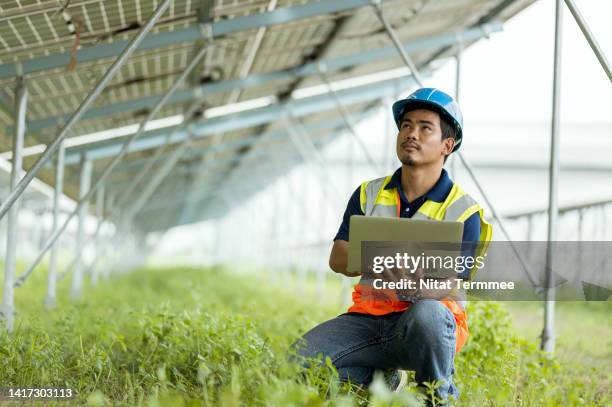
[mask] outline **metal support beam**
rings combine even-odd
[[[85,229],[85,224],[88,213],[89,194],[91,185],[92,165],[92,161],[84,158],[81,170],[79,193],[78,222],[77,227],[75,252],[77,256],[72,280],[71,293],[72,298],[80,298],[83,281],[83,271],[84,266],[82,256],[84,247]]]
[[[283,110],[285,105],[290,107],[293,116],[300,117],[327,111],[334,108],[334,102],[324,94],[293,100],[287,103],[279,103],[264,107],[207,119],[203,121],[190,124],[189,130],[196,138],[239,130],[277,121]],[[393,92],[398,88],[405,88],[414,84],[414,80],[410,76],[371,83],[337,91],[338,96],[344,106],[373,101]],[[96,160],[115,156],[120,150],[123,138],[110,141],[101,147],[93,145],[83,146],[67,151],[66,164],[73,164],[76,157],[85,152],[89,158]],[[142,139],[129,148],[129,152],[141,151],[145,149],[156,148],[165,144],[168,133],[172,128],[163,129],[147,133],[155,136]],[[176,143],[186,140],[188,136],[186,131],[178,131],[169,143]]]
[[[240,139],[224,141],[216,145],[194,146],[191,148],[186,156],[189,160],[200,160],[214,153],[226,153],[230,151],[236,150],[253,145],[258,139],[257,135],[253,134]],[[131,174],[141,169],[145,166],[149,166],[150,158],[144,159],[134,159],[117,168],[114,173],[115,175],[122,172],[124,176],[133,179]],[[174,149],[163,149],[161,154],[156,159],[153,166],[148,168],[149,172],[156,169],[156,165],[159,165],[167,160],[173,153]],[[277,131],[275,132],[265,133],[264,136],[268,134],[269,140],[282,140],[287,136],[284,132]],[[324,129],[331,129],[338,128],[321,122],[321,125],[325,125]],[[317,131],[321,130],[317,125]]]
[[[17,199],[8,212],[7,227],[7,243],[5,263],[3,294],[3,305],[2,312],[5,323],[6,330],[11,333],[14,327],[14,282],[16,270],[16,265],[17,245],[19,226],[19,202]],[[26,116],[28,95],[24,77],[18,77],[16,87],[15,96],[15,130],[13,136],[13,160],[11,169],[10,182],[11,193],[15,191],[22,171],[22,152],[26,127]]]
[[[234,89],[245,89],[288,80],[310,76],[318,73],[318,62],[311,62],[297,67],[275,72],[256,74],[252,74],[244,78],[224,80],[179,91],[170,99],[168,103],[186,103],[216,94],[230,91]],[[414,52],[452,45],[456,44],[458,35],[465,41],[476,40],[488,36],[493,32],[501,31],[503,27],[501,23],[496,22],[465,30],[458,34],[453,32],[407,42],[401,45],[408,52]],[[328,73],[344,71],[358,67],[364,64],[387,59],[394,56],[397,51],[393,46],[389,46],[339,57],[322,60]],[[161,95],[147,97],[117,102],[109,105],[93,107],[82,116],[83,120],[106,117],[126,112],[147,109],[158,101]],[[46,117],[31,121],[28,128],[33,131],[39,131],[62,123],[69,118],[69,115],[59,115]]]
[[[114,226],[115,230],[114,234],[110,236],[105,236],[103,246],[103,250],[102,254],[104,258],[104,262],[102,266],[102,279],[108,280],[110,276],[111,271],[110,264],[110,254],[108,254],[113,247],[113,240],[114,236],[117,232],[117,222]],[[107,193],[108,198],[105,206],[107,209],[107,219],[110,221],[111,218],[120,219],[120,209],[116,205],[116,195]]]
[[[511,238],[509,233],[505,226],[505,222],[498,213],[488,196],[479,180],[478,179],[472,166],[461,153],[457,153],[457,155],[463,165],[483,198],[486,204],[491,212],[492,216],[496,221],[503,234],[508,241],[512,249],[520,263],[528,279],[533,287],[539,287],[540,285],[531,274],[527,262],[519,251]]]
[[[131,207],[127,211],[127,215],[131,220],[140,210],[155,191],[168,175],[179,160],[191,146],[191,139],[188,139],[188,141],[183,143],[177,148],[173,152],[169,158],[159,170],[155,173],[153,177],[143,190],[140,193],[140,195]]]
[[[590,46],[592,50],[610,81],[612,82],[612,69],[609,62],[606,57],[593,34],[589,28],[585,20],[575,4],[573,0],[565,0],[565,2]]]
[[[184,157],[190,161],[203,160],[216,153],[220,154],[250,146],[259,141],[267,140],[265,141],[285,143],[287,135],[284,131],[266,132],[260,138],[255,134],[236,140],[225,141],[213,146],[209,145],[196,147],[192,146]],[[133,173],[147,166],[149,174],[157,169],[164,162],[170,158],[174,150],[169,150],[162,153],[150,167],[150,159],[134,159],[122,166],[117,168],[113,173],[115,176],[107,179],[107,184],[115,186],[123,191],[128,191],[132,186]],[[337,132],[341,131],[342,125],[342,121],[338,119],[330,120],[326,120],[303,126],[306,131],[310,134],[319,134],[323,132]],[[371,111],[367,111],[357,113],[351,116],[356,120],[361,119],[369,115]],[[259,145],[256,150],[270,146],[264,143],[258,143]],[[222,159],[227,165],[232,160]],[[127,184],[124,180],[130,180]]]
[[[296,153],[291,149],[275,147],[274,149],[270,149],[262,148],[253,150],[253,153],[248,156],[249,162],[245,161],[246,167],[241,171],[232,173],[231,177],[224,180],[224,184],[233,185],[244,182],[245,179],[249,178],[249,184],[258,184],[266,179],[274,176],[274,169],[281,171],[282,174],[291,163],[296,164],[302,156]],[[210,192],[211,185],[207,183],[207,179],[201,178],[201,184],[195,187],[191,185],[187,187],[178,188],[160,191],[163,196],[174,196],[169,200],[160,201],[156,199],[151,199],[144,208],[147,210],[157,209],[166,206],[189,202],[200,202],[202,197],[196,198],[200,190],[202,193]],[[206,162],[206,174],[216,174],[224,171],[228,164],[233,162],[234,158],[216,158],[213,160]],[[318,138],[313,142],[318,146],[325,145],[338,136],[335,132]],[[192,193],[190,197],[184,197],[185,193],[191,191]],[[250,165],[251,162],[258,163],[262,163],[255,167]],[[260,178],[259,174],[263,171],[267,171]],[[283,160],[278,161],[278,157],[283,157]],[[280,169],[282,165],[282,172]]]
[[[101,228],[104,223],[104,213],[105,191],[105,187],[101,186],[96,193],[96,212],[97,226],[93,236],[93,240],[95,244],[95,258],[88,271],[91,276],[91,281],[92,285],[97,285],[99,277],[98,269],[97,265],[100,260],[102,254],[101,245],[100,232]]]
[[[178,205],[184,202],[187,204],[182,212],[182,215],[179,220],[179,224],[183,224],[193,222],[196,217],[196,207],[202,204],[202,200],[206,197],[206,193],[212,190],[216,190],[216,186],[208,184],[205,178],[200,178],[201,186],[196,187],[192,192],[187,200],[180,199],[167,202],[162,206],[156,205],[154,208],[149,205],[144,209],[147,212],[169,205]],[[266,153],[260,149],[250,150],[248,156],[242,160],[253,158],[257,163],[273,161],[280,156],[287,158],[295,155],[292,151],[281,151],[277,148],[274,148],[274,153],[267,152],[271,154],[269,158],[260,158],[261,153]],[[247,178],[253,180],[252,176],[254,175],[250,169],[245,172],[233,172],[233,177],[224,181],[225,184],[233,185]],[[330,135],[328,135],[314,141],[315,144],[324,145],[335,137],[339,129],[335,128]],[[290,161],[296,163],[296,158],[310,156],[298,143],[301,153],[295,158],[291,158]],[[176,196],[182,196],[184,193],[173,191],[172,192],[162,191],[163,195]],[[300,124],[297,128],[302,132],[301,138],[309,137],[303,133],[311,134],[313,131],[304,131],[304,127]],[[358,115],[362,116],[366,116],[375,109],[370,108]],[[213,164],[217,164],[217,160],[205,163],[209,171]],[[269,138],[271,133],[266,133],[260,140],[265,141]],[[250,168],[247,164],[246,169]],[[244,193],[243,188],[240,192]],[[263,182],[262,185],[267,185]]]
[[[460,38],[457,45],[457,50],[455,56],[455,95],[455,99],[459,104],[461,93],[461,81],[462,59],[464,47],[463,40]],[[451,154],[448,158],[450,162],[451,176],[457,180],[458,176],[456,163],[456,159]]]
[[[57,276],[57,280],[61,280],[71,272],[77,265],[80,261],[82,252],[91,244],[96,244],[96,239],[103,224],[103,222],[98,222],[96,229],[91,237],[84,236],[84,241],[81,243],[80,250],[75,252],[69,265],[65,268],[63,272]],[[97,190],[96,194],[97,196],[99,192],[104,190],[103,187]]]
[[[612,200],[606,199],[602,200],[574,205],[570,205],[559,208],[558,213],[561,215],[572,212],[577,211],[581,211],[585,210],[592,209],[599,207],[601,208],[607,205],[612,204]],[[517,213],[507,216],[508,219],[512,219],[514,220],[529,216],[542,215],[547,213],[548,209],[538,209],[530,211],[525,212]],[[604,223],[601,227],[607,227]]]
[[[385,141],[385,145],[383,149],[383,155],[389,157],[388,161],[385,159],[385,167],[386,173],[394,171],[398,162],[396,154],[397,131],[397,126],[391,113],[391,108],[399,93],[399,91],[392,96],[390,95],[383,98],[384,120]],[[355,167],[356,165],[355,159],[351,161],[351,166]]]
[[[247,16],[238,16],[231,19],[221,20],[210,24],[210,32],[214,38],[233,33],[288,23],[313,17],[348,11],[368,5],[370,0],[322,0],[300,5],[280,8],[275,10]],[[206,35],[200,24],[194,24],[188,27],[167,32],[156,33],[150,36],[138,46],[138,51],[170,46],[180,43],[192,42],[205,39]],[[33,58],[23,62],[23,73],[27,74],[66,66],[70,60],[71,52],[66,52]],[[126,41],[119,40],[108,44],[103,44],[85,48],[79,51],[79,58],[80,64],[96,61],[105,58],[110,58],[120,54],[122,49],[126,46]],[[0,64],[0,79],[16,76],[16,63]],[[170,1],[166,1],[162,6],[166,8]]]
[[[561,84],[562,44],[563,10],[562,0],[556,0],[555,17],[555,29],[554,52],[552,107],[550,163],[549,174],[549,195],[546,264],[545,269],[546,275],[545,282],[544,325],[541,336],[541,349],[552,354],[555,347],[554,320],[555,304],[555,291],[552,284],[553,262],[552,243],[557,237],[557,223],[558,213],[557,198],[559,163],[559,144]]]
[[[249,74],[255,61],[256,55],[260,48],[267,30],[266,26],[259,26],[254,35],[249,38],[249,43],[246,47],[247,52],[242,57],[238,69],[238,79],[245,79]],[[234,103],[238,101],[242,90],[239,88],[234,88],[231,92],[227,100],[228,103]],[[266,7],[266,12],[271,12],[276,8],[278,0],[268,0],[268,3]]]
[[[283,116],[283,120],[287,123],[286,130],[293,143],[305,162],[312,161],[319,167],[321,176],[323,187],[328,189],[329,197],[328,201],[335,207],[339,207],[341,203],[339,193],[341,191],[336,185],[327,172],[325,161],[319,150],[318,150],[308,134],[302,128],[300,123],[294,118],[288,109]]]
[[[63,141],[58,148],[56,163],[55,190],[53,201],[53,217],[51,233],[55,233],[59,224],[60,198],[63,192],[64,165],[65,151]],[[57,242],[52,245],[50,255],[48,274],[47,296],[46,294],[45,304],[48,309],[55,307],[56,303],[57,270],[58,246]]]
[[[62,128],[54,139],[45,150],[7,198],[0,206],[0,219],[2,219],[9,209],[23,192],[27,186],[41,169],[46,162],[50,160],[69,131],[98,96],[149,32],[157,21],[166,10],[172,0],[164,0],[146,24],[130,42],[117,59],[108,70],[92,91],[85,99]]]
[[[324,64],[320,64],[320,77],[325,84],[327,88],[328,93],[333,100],[337,110],[338,110],[350,135],[359,147],[371,166],[374,172],[380,174],[385,173],[371,155],[368,149],[360,138],[354,126],[349,117],[349,113],[342,103],[327,77],[325,73],[326,72],[326,68]]]
[[[457,50],[455,56],[456,67],[455,74],[455,99],[458,103],[460,101],[461,93],[461,84],[462,62],[464,47],[463,39],[461,37],[457,44]]]
[[[210,169],[211,163],[205,160],[201,160],[195,173],[196,175],[192,185],[193,191],[188,194],[188,198],[185,206],[180,218],[179,223],[181,223],[186,219],[190,219],[194,218],[199,210],[197,203],[212,194],[213,188],[211,188],[211,184],[207,181],[206,176]],[[272,137],[272,133],[265,133],[263,134],[257,134],[252,136],[252,145],[256,143],[260,144],[268,140]],[[252,146],[247,152],[243,154],[242,162],[243,162],[250,157],[257,154]],[[234,165],[236,161],[234,157],[229,160],[229,165]],[[230,177],[236,173],[236,171],[232,171]],[[215,134],[215,138],[219,137]]]
[[[147,176],[155,163],[163,153],[165,148],[169,145],[171,140],[175,134],[185,129],[192,119],[193,116],[200,107],[200,99],[190,105],[184,116],[183,123],[175,127],[173,131],[168,135],[163,146],[151,157],[139,173],[135,176],[130,185],[117,203],[117,207],[122,207],[130,198],[133,192],[137,190],[137,187],[142,180]],[[202,47],[195,57],[199,62],[202,58],[204,53],[209,49],[210,42]],[[188,137],[182,144],[190,144],[192,137]]]
[[[225,187],[219,188],[203,181],[194,189],[190,187],[192,194],[186,195],[181,188],[157,192],[167,196],[179,197],[162,201],[158,200],[153,201],[145,206],[140,213],[143,219],[136,218],[137,222],[144,221],[148,227],[159,228],[159,221],[152,226],[151,219],[157,218],[156,214],[163,214],[164,219],[173,219],[173,208],[181,212],[181,216],[177,217],[179,225],[195,222],[199,219],[198,215],[202,212],[200,207],[208,202],[211,197],[218,196],[222,197],[230,193],[234,193],[238,191],[245,196],[260,190],[272,181],[275,176],[279,176],[278,167],[289,168],[304,159],[302,155],[296,153],[294,149],[282,152],[277,150],[258,153],[256,161],[260,163],[266,163],[248,171],[246,170],[239,173],[233,173],[233,178],[224,180],[224,184],[232,186],[231,190]],[[337,137],[336,133],[332,133],[314,141],[318,149],[327,144]],[[275,161],[278,156],[283,157],[282,163]],[[248,185],[242,185],[245,179],[249,179]],[[225,205],[224,209],[228,211],[234,209]],[[217,161],[209,163],[211,167]],[[181,208],[186,203],[185,209]],[[196,212],[197,207],[201,210]]]
[[[102,172],[92,187],[78,202],[76,208],[67,218],[62,226],[54,233],[49,237],[42,250],[23,277],[25,279],[31,273],[41,260],[46,252],[66,228],[71,220],[86,203],[97,188],[104,184],[105,180],[119,162],[126,154],[130,146],[143,132],[148,123],[155,117],[171,95],[182,83],[191,71],[198,63],[205,53],[205,47],[200,52],[189,64],[168,90],[164,96],[140,124],[137,132],[128,137],[124,142],[119,152],[108,164]]]
[[[500,171],[504,170],[509,171],[516,170],[519,166],[521,170],[527,170],[540,172],[549,170],[549,163],[517,161],[499,162],[493,162],[489,160],[478,160],[471,162],[472,167],[478,170],[486,171],[491,170]],[[596,165],[560,165],[560,172],[580,172],[584,173],[595,172],[602,174],[607,173],[612,173],[612,166],[606,165],[598,165],[596,162]],[[369,166],[368,162],[364,160],[358,161],[347,159],[336,159],[332,162],[327,162],[330,167],[341,166],[353,165],[364,168]],[[511,219],[513,215],[508,214],[503,218]],[[589,174],[582,174],[585,176],[589,176]]]
[[[166,138],[166,143],[156,150],[155,154],[149,158],[145,159],[144,164],[138,173],[134,176],[130,178],[130,183],[124,190],[124,192],[117,203],[117,206],[121,207],[131,200],[133,193],[140,192],[137,188],[143,179],[149,175],[154,168],[153,168],[166,151],[166,149],[170,144],[170,140],[180,131],[184,130],[184,126],[182,126],[174,129]],[[189,138],[180,142],[179,147],[184,144],[188,143],[191,139]],[[174,150],[170,155],[170,156],[174,156]]]
[[[397,50],[405,64],[410,70],[413,76],[419,87],[423,87],[423,81],[416,66],[402,45],[400,40],[387,19],[384,15],[382,7],[382,0],[371,0],[372,5],[373,5],[377,15],[384,27],[386,32],[392,41]]]

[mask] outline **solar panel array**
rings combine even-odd
[[[214,37],[205,58],[156,118],[161,118],[184,114],[188,106],[197,103],[205,116],[193,119],[203,130],[163,184],[156,191],[136,219],[137,226],[143,231],[158,230],[219,215],[228,207],[214,202],[214,190],[228,179],[247,197],[302,160],[284,130],[286,123],[276,116],[266,118],[255,115],[257,109],[220,118],[207,118],[206,112],[215,107],[272,96],[274,105],[260,108],[263,112],[292,99],[295,90],[322,83],[317,71],[298,76],[296,69],[306,64],[324,61],[336,61],[392,46],[372,6],[348,7],[356,1],[346,1],[342,11],[303,18],[298,13],[307,6],[344,3],[339,0],[307,1],[285,0],[175,0],[148,36],[168,33],[169,42],[135,52],[72,131],[70,138],[137,123],[143,120],[156,100],[169,88],[197,51],[207,43],[202,23],[219,24],[245,18],[255,19],[285,8],[291,21],[260,28],[238,29]],[[52,140],[62,124],[79,105],[114,61],[115,56],[96,55],[97,49],[131,39],[157,7],[160,1],[146,0],[0,0],[0,89],[10,98],[14,97],[14,75],[1,73],[33,66],[26,76],[28,102],[26,146],[45,144]],[[506,21],[534,0],[391,0],[382,2],[385,13],[404,44],[454,33],[497,21]],[[299,117],[309,136],[321,147],[334,139],[343,126],[335,108],[316,109],[309,105],[312,112]],[[128,154],[106,183],[107,192],[116,198],[125,195],[131,179],[154,153],[155,148],[143,148]],[[332,82],[404,66],[396,53],[382,57],[365,58],[359,63],[330,71],[326,74]],[[457,44],[423,48],[410,54],[422,71],[435,69],[437,61],[454,54]],[[10,151],[13,120],[9,113],[0,109],[0,151]],[[79,164],[73,159],[66,171],[65,192],[74,199],[78,196]],[[346,106],[356,119],[381,102],[379,97],[361,97]],[[120,143],[122,138],[67,148],[70,157]],[[49,165],[39,176],[46,182],[53,185],[54,169]],[[94,161],[94,177],[99,175],[110,156]],[[158,169],[178,143],[172,143],[155,165]],[[142,135],[143,140],[170,133],[167,128]],[[63,57],[61,65],[43,69],[55,57]],[[24,159],[26,169],[33,164],[37,154]],[[241,174],[258,174],[255,181],[246,179]],[[203,34],[195,40],[186,34],[198,31]],[[85,61],[82,56],[89,50],[94,57]],[[407,84],[404,79],[397,81],[398,87]],[[295,103],[309,104],[307,97]],[[252,78],[260,79],[254,84],[247,82]],[[468,39],[465,45],[469,46],[476,39]],[[252,114],[254,125],[246,119]],[[190,216],[184,212],[190,204]]]

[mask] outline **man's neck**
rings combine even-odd
[[[407,199],[411,202],[425,194],[434,186],[439,179],[442,171],[442,166],[433,166],[421,167],[402,165],[401,170],[401,178],[402,188]]]

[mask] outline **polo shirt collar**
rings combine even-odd
[[[436,183],[424,196],[427,199],[437,202],[443,202],[449,194],[452,187],[453,183],[445,169],[442,170],[440,177]],[[384,187],[387,189],[398,188],[398,191],[402,190],[401,183],[401,166],[393,174],[389,183]]]

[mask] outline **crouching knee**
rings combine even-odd
[[[290,346],[288,358],[291,361],[307,369],[314,366],[321,365],[327,355],[323,354],[316,346],[302,337],[301,337]]]
[[[425,299],[412,304],[408,311],[404,316],[406,325],[408,332],[411,336],[423,336],[429,339],[440,336],[447,336],[454,333],[456,328],[454,316],[446,306],[437,300],[429,299]]]

